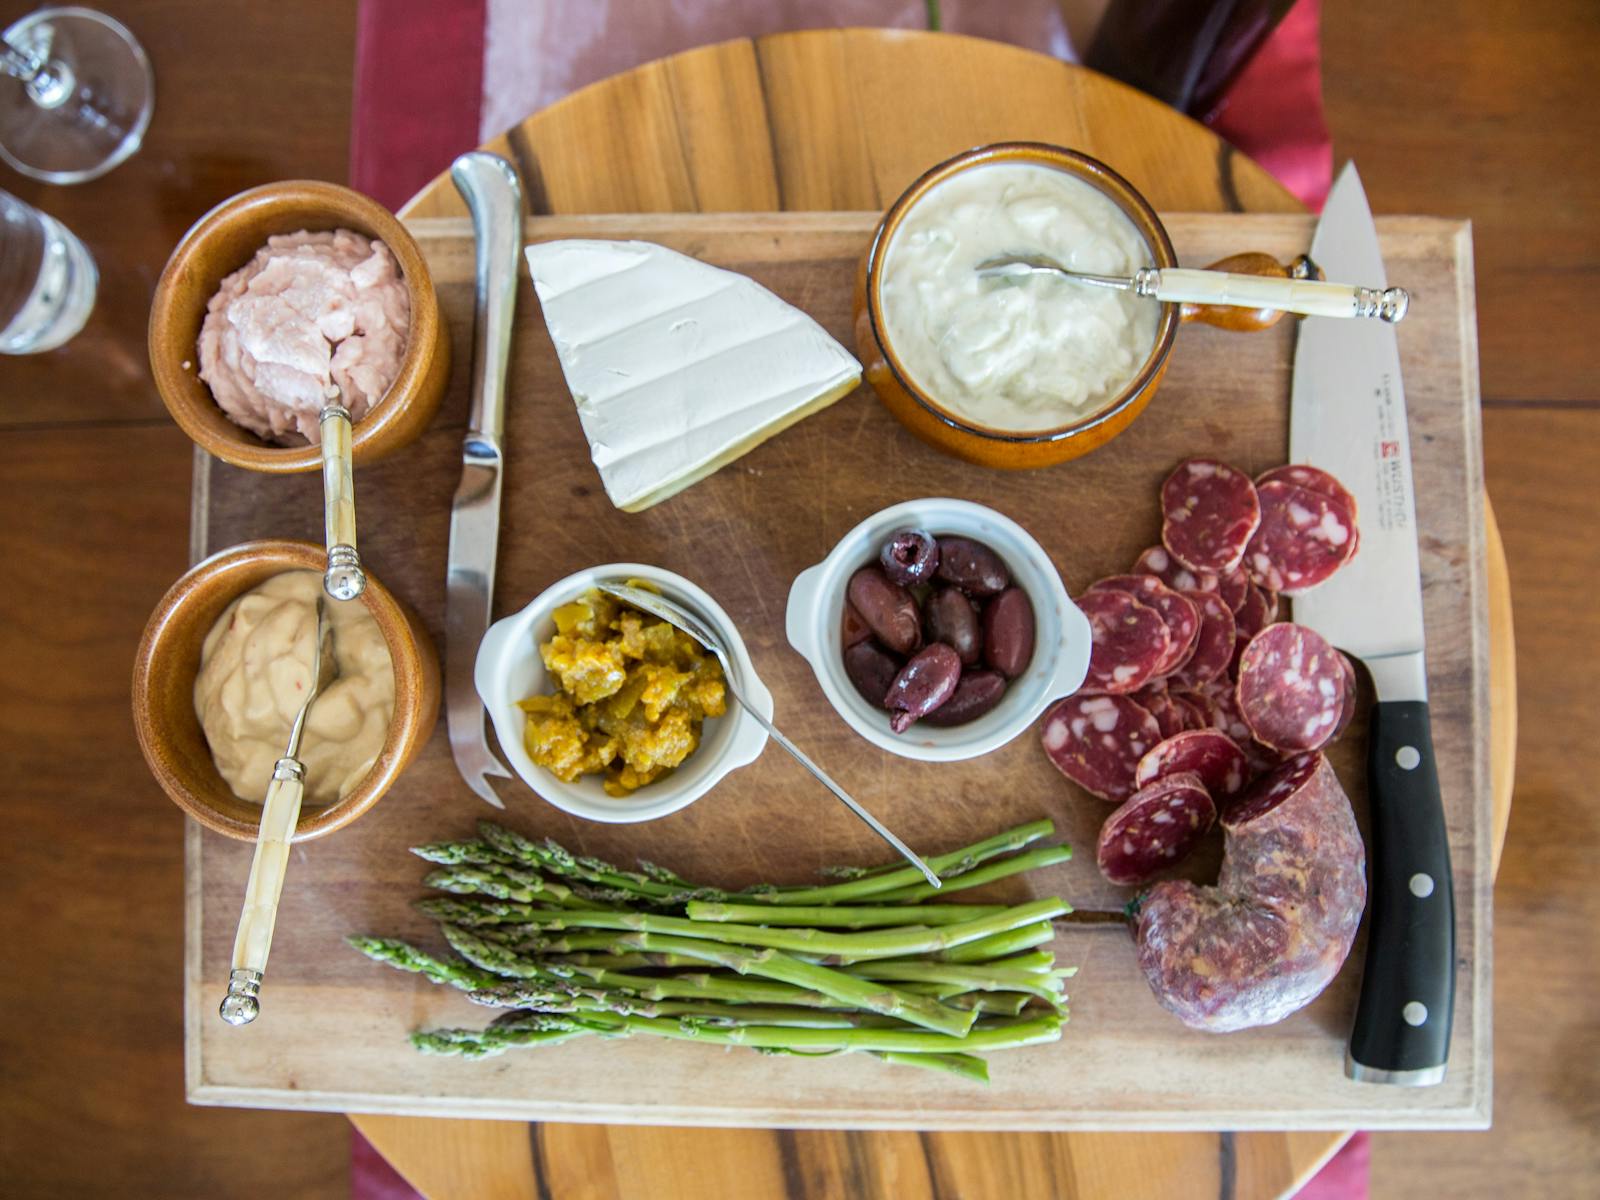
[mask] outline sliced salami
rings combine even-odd
[[[1097,862],[1104,877],[1115,885],[1134,885],[1143,883],[1186,857],[1216,821],[1216,808],[1197,773],[1181,772],[1160,779],[1139,789],[1104,821],[1097,844]]]
[[[1266,470],[1255,479],[1257,487],[1273,482],[1288,483],[1342,502],[1348,508],[1353,520],[1358,520],[1358,507],[1354,496],[1331,474],[1316,467],[1302,464],[1291,464]]]
[[[1246,601],[1251,584],[1248,572],[1241,566],[1219,578],[1218,594],[1234,613],[1238,614]]]
[[[1353,718],[1357,702],[1357,683],[1354,668],[1348,657],[1341,652],[1338,656],[1342,666],[1345,680],[1344,703],[1340,718],[1335,724],[1334,730],[1329,740],[1331,742],[1342,736]]]
[[[1171,636],[1166,622],[1158,612],[1124,591],[1106,590],[1085,592],[1076,603],[1091,625],[1092,646],[1084,690],[1112,694],[1127,694],[1138,690],[1154,678],[1158,667],[1170,656]]]
[[[1119,695],[1074,695],[1057,702],[1046,714],[1042,728],[1042,743],[1051,763],[1069,779],[1100,799],[1119,803],[1134,793],[1136,766],[1145,753],[1161,739],[1155,718],[1131,698]]]
[[[1261,521],[1262,512],[1254,484],[1247,475],[1217,460],[1195,458],[1179,464],[1163,484],[1161,498],[1163,515],[1162,542],[1175,559],[1190,570],[1225,574],[1240,566],[1246,548]]]
[[[1225,733],[1243,748],[1247,748],[1252,739],[1252,729],[1242,715],[1234,685],[1226,679],[1219,678],[1204,688],[1201,694],[1208,704],[1212,727]]]
[[[1236,635],[1247,640],[1275,621],[1278,613],[1279,601],[1277,594],[1249,582],[1247,595],[1241,607],[1236,612]]]
[[[1166,739],[1146,753],[1136,768],[1135,783],[1142,788],[1158,779],[1187,772],[1197,775],[1210,794],[1219,801],[1240,791],[1250,775],[1245,752],[1221,730],[1209,729],[1181,733]]]
[[[1183,694],[1168,692],[1169,699],[1174,708],[1181,716],[1183,730],[1211,728],[1210,710],[1197,701],[1192,694]]]
[[[1349,953],[1366,902],[1365,852],[1348,799],[1322,754],[1307,754],[1289,760],[1257,782],[1224,812],[1225,850],[1217,885],[1205,888],[1186,881],[1159,882],[1141,898],[1135,931],[1139,963],[1159,1003],[1193,1028],[1220,1033],[1277,1022],[1310,1002],[1333,980]]]
[[[1207,692],[1197,690],[1169,691],[1174,702],[1189,709],[1199,722],[1194,728],[1217,728],[1217,705]]]
[[[1151,546],[1141,553],[1131,570],[1135,573],[1152,574],[1173,589],[1181,592],[1198,591],[1218,591],[1220,584],[1219,576],[1208,572],[1195,572],[1177,562],[1164,546]]]
[[[1187,707],[1181,704],[1159,684],[1153,684],[1134,694],[1134,700],[1151,713],[1155,719],[1163,739],[1169,738],[1189,728],[1189,713]]]
[[[1254,738],[1270,748],[1284,752],[1317,750],[1333,738],[1345,708],[1347,666],[1342,657],[1321,635],[1306,627],[1286,622],[1271,625],[1251,640],[1241,657],[1236,697],[1240,714]]]
[[[1223,675],[1233,656],[1235,648],[1235,621],[1232,613],[1217,593],[1189,593],[1188,597],[1200,611],[1201,627],[1195,649],[1184,665],[1171,676],[1172,685],[1179,688],[1194,689]]]
[[[1092,584],[1090,590],[1116,590],[1126,592],[1142,603],[1156,610],[1168,626],[1171,643],[1167,654],[1153,673],[1159,677],[1169,675],[1186,663],[1194,650],[1201,632],[1201,616],[1194,601],[1169,587],[1156,577],[1148,574],[1130,574],[1109,577]]]
[[[1249,544],[1244,561],[1253,581],[1260,586],[1290,595],[1302,593],[1326,581],[1354,555],[1359,540],[1353,509],[1344,501],[1280,480],[1263,484],[1259,493],[1261,512],[1259,526]]]

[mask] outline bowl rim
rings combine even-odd
[[[292,473],[321,469],[320,446],[275,446],[227,419],[199,374],[197,343],[189,357],[174,361],[166,346],[195,304],[202,324],[208,303],[225,276],[247,265],[254,253],[213,277],[200,278],[197,266],[206,243],[220,232],[285,202],[308,215],[302,228],[316,233],[349,226],[350,221],[366,224],[394,255],[408,294],[410,322],[399,371],[382,400],[352,426],[352,454],[360,458],[371,444],[400,423],[427,376],[440,319],[431,273],[413,236],[396,216],[374,199],[343,185],[315,179],[292,179],[257,185],[219,202],[195,221],[176,244],[157,281],[147,326],[147,352],[158,391],[171,417],[194,443],[231,465],[271,473]],[[237,440],[196,410],[188,382],[203,392],[217,419],[248,440]],[[183,369],[182,361],[193,362],[193,371]],[[189,302],[190,287],[197,297]]]
[[[136,736],[149,770],[170,800],[204,827],[236,840],[255,841],[260,821],[246,821],[216,808],[177,777],[164,750],[167,736],[153,708],[152,683],[157,656],[172,650],[173,641],[192,615],[192,602],[209,580],[251,572],[264,563],[278,563],[281,572],[303,569],[320,573],[325,563],[325,550],[312,542],[287,539],[259,539],[224,548],[193,565],[168,588],[149,617],[137,648],[132,679],[132,705]],[[395,677],[395,707],[384,746],[368,775],[348,795],[324,807],[302,811],[291,842],[310,841],[344,827],[372,808],[386,793],[432,728],[433,716],[416,698],[426,694],[427,660],[415,638],[423,636],[404,604],[370,572],[361,600],[377,620],[388,648]],[[391,635],[402,628],[412,636],[403,640]],[[231,593],[224,607],[243,593],[243,587]]]
[[[957,762],[982,757],[1016,740],[1052,703],[1080,687],[1087,666],[1090,643],[1089,623],[1072,599],[1053,559],[1035,537],[1017,521],[989,506],[952,497],[928,497],[899,502],[868,515],[840,537],[824,558],[795,577],[786,606],[786,635],[792,647],[808,662],[828,703],[853,731],[875,746],[905,758],[927,762]],[[837,621],[849,572],[870,562],[865,540],[875,529],[914,524],[936,530],[945,518],[970,526],[980,521],[1005,529],[1044,581],[1047,597],[1028,591],[1037,621],[1035,662],[1043,647],[1052,646],[1057,659],[1040,682],[1041,695],[1036,703],[1018,708],[1009,721],[985,735],[954,744],[908,738],[877,726],[864,724],[851,705],[840,700],[854,695],[840,661],[830,658],[827,631]],[[825,595],[821,590],[831,574],[837,577]],[[943,736],[965,727],[935,730],[935,736]],[[1059,615],[1059,628],[1051,624],[1051,613]]]
[[[728,774],[757,760],[769,740],[766,729],[730,697],[726,719],[733,723],[720,754],[699,780],[685,785],[675,775],[647,786],[653,792],[642,804],[614,808],[595,805],[531,760],[521,742],[521,714],[499,696],[519,641],[535,656],[533,628],[549,620],[554,609],[603,580],[641,579],[659,585],[669,597],[685,602],[727,641],[741,694],[770,722],[773,714],[773,696],[757,673],[737,624],[706,590],[681,575],[651,563],[621,562],[600,564],[571,573],[547,586],[524,606],[493,623],[480,642],[474,664],[474,684],[510,768],[539,799],[575,817],[607,824],[640,824],[681,811],[717,787]]]
[[[931,417],[958,432],[994,442],[1013,444],[1048,444],[1070,439],[1115,419],[1158,378],[1175,341],[1179,318],[1178,305],[1163,302],[1153,348],[1138,372],[1115,397],[1094,412],[1067,424],[1037,431],[1006,430],[983,425],[958,416],[927,394],[912,378],[899,359],[886,332],[880,296],[882,264],[897,228],[918,201],[934,186],[966,170],[1012,159],[1060,170],[1095,187],[1123,211],[1152,252],[1158,268],[1175,267],[1178,261],[1167,231],[1153,207],[1125,177],[1094,156],[1049,143],[1021,140],[991,143],[974,147],[933,165],[912,182],[888,208],[873,235],[865,259],[865,305],[870,328],[888,371],[909,397]]]

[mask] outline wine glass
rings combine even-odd
[[[34,354],[58,347],[79,332],[94,306],[98,276],[94,261],[80,240],[60,223],[0,189],[0,355]]]
[[[144,50],[124,25],[88,7],[44,7],[10,25],[0,36],[0,156],[21,173],[50,183],[71,184],[96,178],[124,161],[139,148],[153,111],[153,74]]]

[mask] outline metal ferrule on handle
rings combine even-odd
[[[1409,294],[1402,288],[1376,289],[1308,279],[1280,278],[1181,268],[1144,268],[1135,275],[1135,291],[1142,296],[1166,302],[1270,309],[1304,315],[1344,318],[1377,318],[1391,324],[1403,319],[1409,304]]]
[[[324,578],[324,590],[333,599],[344,601],[356,599],[365,589],[366,579],[356,546],[356,527],[352,459],[352,414],[341,404],[335,402],[327,405],[320,414],[325,510],[325,541],[327,552],[327,565]]]

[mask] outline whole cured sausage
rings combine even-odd
[[[1225,850],[1218,884],[1206,888],[1183,880],[1157,883],[1141,900],[1134,931],[1139,963],[1158,1001],[1191,1028],[1223,1033],[1278,1022],[1315,999],[1335,976],[1348,955],[1366,901],[1365,852],[1348,800],[1329,764],[1319,752],[1295,756],[1262,778],[1224,814]]]
[[[1104,877],[1115,885],[1134,885],[1143,883],[1186,857],[1216,821],[1216,808],[1199,776],[1191,772],[1178,772],[1143,786],[1104,821],[1097,843],[1097,863]]]
[[[1241,564],[1247,546],[1263,517],[1254,482],[1245,474],[1217,460],[1195,458],[1181,462],[1162,485],[1162,543],[1179,563],[1195,572],[1230,573]]]

